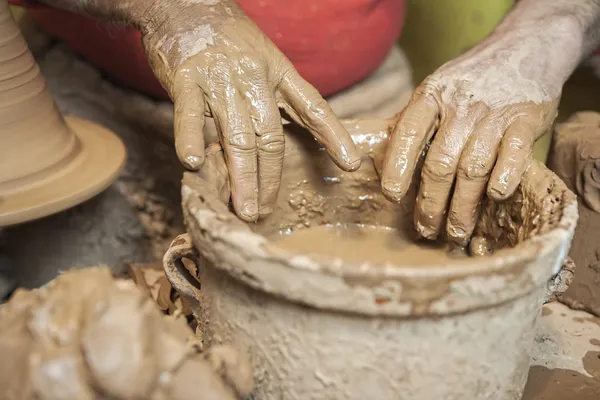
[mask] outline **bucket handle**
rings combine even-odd
[[[191,239],[187,233],[183,233],[176,237],[171,243],[163,258],[163,267],[166,275],[171,284],[179,293],[196,301],[200,300],[200,283],[197,278],[193,276],[183,263],[182,259],[187,258],[196,264],[196,268],[200,268],[199,255],[193,244]]]

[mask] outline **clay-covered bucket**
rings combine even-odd
[[[535,327],[549,279],[557,274],[567,253],[577,218],[576,198],[558,178],[541,164],[533,162],[515,196],[500,204],[485,201],[476,230],[477,243],[485,242],[497,248],[492,256],[466,258],[455,264],[426,266],[354,264],[316,254],[295,254],[278,247],[275,237],[278,233],[326,223],[348,222],[411,229],[416,183],[401,204],[391,204],[380,193],[377,171],[387,139],[387,121],[345,122],[365,156],[360,170],[351,174],[339,170],[306,132],[286,128],[286,150],[282,184],[274,213],[264,221],[249,225],[238,219],[223,202],[229,195],[225,167],[219,146],[211,146],[203,172],[185,175],[183,183],[183,207],[189,235],[181,235],[173,243],[164,260],[166,274],[176,289],[188,298],[201,325],[206,344],[229,343],[249,350],[253,361],[257,399],[408,399],[413,400],[520,399],[527,375]],[[181,258],[195,259],[197,270],[185,266]]]

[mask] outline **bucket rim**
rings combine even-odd
[[[558,272],[568,251],[578,216],[576,197],[556,175],[539,162],[533,162],[530,168],[549,177],[563,195],[561,202],[562,213],[555,227],[546,232],[527,239],[511,248],[502,249],[490,257],[474,257],[452,265],[412,266],[378,266],[320,259],[307,255],[297,255],[278,247],[276,243],[251,230],[248,225],[237,218],[198,175],[185,173],[182,186],[183,209],[187,227],[193,243],[209,266],[223,271],[239,281],[256,289],[316,308],[336,310],[371,315],[442,315],[495,305],[527,294],[541,287]]]

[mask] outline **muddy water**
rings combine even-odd
[[[338,258],[348,262],[357,263],[385,264],[390,263],[397,265],[415,266],[442,265],[457,261],[467,255],[461,250],[452,250],[445,244],[411,238],[408,234],[392,228],[357,224],[331,224],[296,230],[292,233],[281,234],[272,238],[278,247],[299,254],[312,254],[325,257]]]

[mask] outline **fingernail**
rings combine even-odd
[[[242,209],[240,213],[242,216],[250,221],[256,221],[258,216],[258,210],[256,202],[252,201],[250,201],[243,204]]]
[[[273,207],[269,206],[262,206],[259,210],[259,215],[262,216],[270,215],[273,211]]]
[[[508,197],[507,192],[507,187],[499,188],[496,186],[490,186],[488,190],[488,196],[493,199],[498,200],[504,200]]]
[[[190,155],[185,157],[185,163],[187,168],[191,169],[195,169],[199,168],[202,164],[203,163],[203,159],[201,157],[193,155]]]
[[[385,196],[392,201],[398,202],[404,197],[405,193],[403,188],[401,184],[395,181],[383,181],[382,186],[382,190]]]
[[[351,161],[348,164],[350,171],[356,171],[361,165],[361,158],[358,158],[358,159]]]
[[[467,231],[463,228],[459,226],[455,226],[452,222],[448,221],[446,229],[449,237],[451,241],[458,244],[462,246],[466,245],[468,241],[468,236]]]
[[[419,235],[426,239],[433,240],[437,239],[437,233],[433,228],[425,226],[418,221],[415,224],[416,231],[420,234]]]

